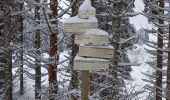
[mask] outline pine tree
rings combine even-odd
[[[105,2],[103,1],[97,2],[97,11],[99,12],[98,16],[99,20],[100,26],[100,27],[108,32],[109,32],[112,37],[111,42],[115,49],[115,55],[113,61],[112,59],[111,72],[108,74],[111,74],[113,76],[111,77],[106,76],[108,80],[111,84],[103,89],[101,93],[101,97],[102,97],[105,99],[120,99],[124,97],[122,96],[127,94],[125,93],[121,93],[116,90],[121,90],[123,91],[124,84],[124,80],[126,79],[130,80],[131,78],[130,74],[131,70],[131,65],[139,65],[137,64],[132,64],[129,60],[128,55],[127,57],[126,51],[132,48],[137,38],[136,32],[133,26],[134,25],[131,25],[129,21],[129,17],[132,17],[138,14],[134,12],[132,8],[134,7],[134,0],[125,0],[127,1],[122,0],[112,1],[109,0]],[[100,8],[102,7],[106,8],[104,9]]]
[[[13,7],[11,5],[12,1],[10,0],[4,0],[2,1],[3,5],[3,8],[4,6],[3,11],[4,12],[3,19],[4,26],[3,30],[4,29],[2,33],[4,37],[4,62],[5,66],[4,66],[5,71],[4,75],[5,73],[5,95],[4,99],[6,100],[10,100],[14,99],[12,97],[12,57],[11,42],[11,35],[12,37],[11,28],[11,17],[10,12],[11,14],[11,9],[9,8]]]
[[[50,90],[51,93],[57,93],[58,89],[57,77],[56,73],[57,75],[57,67],[56,63],[58,62],[59,58],[57,50],[57,45],[58,47],[57,41],[58,29],[51,29],[50,32],[51,32],[50,35],[50,53],[51,63],[49,67],[49,84],[51,88],[51,85],[53,89]],[[58,22],[56,18],[58,15],[58,9],[57,11],[58,5],[58,0],[50,0],[50,6],[52,13],[50,16],[51,21],[52,19],[51,24],[57,25],[55,26],[58,27]]]
[[[146,30],[146,32],[151,33],[157,36],[157,42],[150,41],[146,41],[148,42],[147,45],[155,50],[146,50],[151,54],[152,54],[155,61],[149,62],[147,62],[154,70],[153,74],[144,74],[151,78],[151,80],[146,79],[144,80],[150,83],[145,86],[145,87],[149,92],[150,93],[148,97],[150,99],[162,100],[162,98],[164,98],[165,91],[164,90],[162,87],[163,83],[163,74],[165,66],[164,59],[164,54],[166,50],[164,49],[165,47],[164,39],[167,38],[164,36],[166,36],[168,28],[165,22],[167,19],[166,13],[165,15],[166,10],[164,9],[166,1],[164,0],[160,0],[156,1],[152,0],[149,1],[147,0],[144,1],[145,5],[145,11],[144,9],[145,15],[152,24],[154,24],[155,28],[152,29],[154,30]],[[168,78],[167,79],[168,81]]]
[[[168,33],[169,37],[168,35],[168,56],[167,65],[168,63],[167,70],[167,90],[166,97],[167,99],[165,100],[169,100],[170,98],[170,23],[169,21]],[[170,7],[170,1],[169,3],[169,9]],[[168,12],[169,13],[170,15],[170,12]]]
[[[167,99],[165,100],[169,100],[170,98],[170,53],[169,51],[168,53],[168,57],[167,64],[168,62],[167,71]],[[168,47],[169,49],[168,50],[170,51],[170,23],[169,25],[169,31],[168,35],[169,33],[168,42]]]
[[[2,75],[0,77],[0,89],[1,87],[0,92],[0,98],[1,100],[4,96],[4,92],[3,94],[5,82],[5,69],[4,71],[5,67],[5,63],[4,60],[5,62],[4,57],[5,57],[4,54],[4,50],[5,52],[4,47],[4,39],[3,30],[4,26],[3,21],[3,1],[0,1],[0,42],[1,40],[0,45],[0,72]]]
[[[35,32],[35,46],[37,58],[36,57],[35,60],[35,99],[41,99],[41,93],[40,95],[41,87],[41,64],[40,66],[41,62],[38,58],[39,57],[41,56],[40,47],[41,49],[41,39],[40,41],[41,37],[40,34],[41,34],[39,29],[38,28]],[[36,4],[37,3],[35,7],[35,19],[37,22],[36,23],[37,25],[41,24],[37,21],[41,21],[40,20],[40,12],[39,14],[40,7],[39,6],[40,0],[35,0]]]
[[[157,46],[159,49],[157,49],[157,68],[159,69],[161,69],[156,71],[156,77],[157,75],[156,80],[156,100],[162,100],[162,71],[159,71],[162,70],[163,66],[163,51],[161,50],[160,49],[163,49],[163,33],[164,35],[163,30],[161,27],[158,27],[158,36],[157,40],[158,38],[157,42]],[[159,0],[159,7],[164,8],[164,0]],[[158,21],[158,23],[162,25],[164,24],[164,20],[163,20],[159,18]],[[164,10],[160,9],[159,10],[159,14],[162,15],[164,14]]]
[[[24,42],[23,39],[23,19],[22,15],[19,15],[19,25],[20,37],[19,37],[21,42],[21,46],[20,55],[20,63],[21,61],[20,70],[20,94],[23,95],[24,91],[24,78],[23,74],[24,72],[23,65],[24,61],[23,54],[23,45],[24,47],[23,42]],[[23,3],[21,3],[19,4],[20,8],[19,6],[21,12],[23,9]]]
[[[71,75],[70,88],[73,89],[77,89],[78,87],[78,72],[74,70],[73,69],[73,64],[74,58],[76,55],[78,51],[78,46],[75,44],[74,43],[75,36],[74,33],[71,37],[71,47],[72,51],[70,65],[72,70],[71,71]],[[72,6],[71,11],[72,9],[71,13],[71,17],[76,16],[78,12],[78,2],[79,1],[75,0],[74,3],[73,2],[73,0],[70,2],[72,3],[74,4]],[[72,100],[77,100],[77,97],[74,96],[74,94],[72,94],[71,97]]]

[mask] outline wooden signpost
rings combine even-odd
[[[89,57],[100,58],[109,58],[107,59],[111,58],[109,59],[113,58],[114,54],[114,49],[112,45],[104,46],[90,46],[80,45],[79,48],[79,56]]]
[[[90,29],[86,31],[84,35],[85,35],[85,36],[82,41],[81,44],[88,45],[100,46],[102,46],[100,45],[105,46],[109,44],[109,37],[108,33],[102,30],[98,29]]]
[[[73,69],[76,70],[87,70],[100,71],[102,69],[108,69],[109,67],[109,60],[105,59],[101,58],[103,59],[99,58],[85,57],[81,57],[78,55],[77,55],[74,60],[74,65]]]
[[[96,12],[95,8],[91,6],[91,1],[89,0],[85,0],[81,6],[80,6],[78,15],[74,17],[72,17],[68,19],[64,22],[64,29],[66,33],[75,33],[75,44],[78,44],[79,46],[79,53],[74,59],[73,69],[82,71],[82,83],[81,100],[90,100],[88,99],[89,91],[89,71],[96,71],[105,70],[109,68],[109,63],[110,63],[109,59],[113,58],[114,54],[114,50],[113,46],[109,45],[109,37],[108,33],[102,30],[98,29],[98,22],[96,17]]]

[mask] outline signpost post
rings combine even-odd
[[[109,37],[108,33],[102,30],[98,29],[98,22],[96,16],[95,18],[96,12],[95,8],[91,6],[91,1],[89,0],[85,0],[81,6],[80,6],[78,15],[74,17],[72,17],[66,20],[64,24],[65,32],[68,33],[75,33],[75,40],[75,44],[77,44],[80,46],[79,53],[76,57],[75,55],[74,61],[73,70],[78,70],[82,71],[82,85],[81,96],[81,100],[89,100],[88,96],[89,94],[89,71],[99,71],[104,69],[104,70],[109,68],[109,63],[111,62],[108,60],[112,58],[114,54],[114,50],[113,46],[109,45]]]
[[[89,89],[89,70],[83,70],[82,73],[82,89],[81,93],[82,95],[81,100],[90,100],[88,99]]]

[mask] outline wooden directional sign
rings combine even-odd
[[[79,56],[89,57],[102,58],[110,59],[113,58],[114,54],[114,47],[112,45],[104,46],[90,46],[80,45],[79,48]]]
[[[97,18],[93,17],[91,17],[88,19],[84,19],[80,18],[77,16],[73,17],[72,17],[68,19],[64,22],[64,28],[65,32],[70,33],[83,33],[87,31],[89,29],[98,28],[98,23]]]
[[[83,39],[85,38],[84,35],[84,33],[75,33],[74,45],[75,44],[81,44]]]
[[[81,57],[78,55],[77,55],[74,60],[74,64],[73,69],[76,70],[90,70],[99,71],[104,69],[104,70],[109,68],[109,62],[110,64],[109,60],[97,58],[91,58]]]
[[[84,35],[86,36],[84,37],[81,44],[88,45],[103,46],[110,44],[109,43],[109,37],[108,33],[102,30],[98,29],[90,29],[86,31]]]

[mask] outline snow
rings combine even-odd
[[[134,63],[141,63],[141,65],[139,66],[132,66],[133,72],[132,70],[131,75],[133,80],[132,83],[128,85],[128,88],[132,88],[130,87],[135,86],[135,91],[138,91],[143,89],[143,88],[147,83],[142,80],[142,79],[146,79],[149,77],[147,77],[142,73],[149,73],[149,72],[151,69],[145,62],[151,59],[152,55],[148,54],[145,49],[146,48],[148,47],[145,45],[141,46],[137,45],[135,45],[135,49],[133,51],[129,50],[131,51],[128,51],[128,55],[130,59],[131,62]],[[147,93],[143,93],[138,96],[141,97],[139,100],[145,100],[146,98]]]
[[[90,0],[85,0],[82,4],[79,9],[79,13],[81,10],[88,10],[86,11],[91,10],[95,10],[94,6],[93,8]]]
[[[98,58],[90,58],[82,57],[78,55],[77,54],[74,60],[76,60],[81,61],[79,60],[88,61],[95,61],[108,62],[109,60]]]
[[[143,28],[146,29],[152,29],[153,25],[152,24],[148,24],[148,20],[145,16],[141,15],[137,15],[137,16],[130,18],[130,21],[133,25],[134,23],[135,28],[138,30]],[[144,7],[143,0],[135,0],[134,4],[135,2],[135,6],[134,11],[136,12],[140,12],[141,13],[144,9]]]
[[[25,90],[23,91],[25,91],[24,95],[21,96],[19,93],[19,80],[17,77],[14,81],[15,84],[14,85],[15,89],[14,87],[14,99],[17,100],[34,100],[34,89],[35,81],[34,81],[30,79],[24,75],[24,79],[25,85],[24,83]],[[64,69],[66,69],[63,67],[68,65],[68,61],[66,61],[62,63],[63,64],[58,65],[58,69],[61,70],[57,73],[58,77],[57,75],[58,82],[59,80],[60,82],[64,80],[62,79],[68,80],[71,78],[67,76],[71,75],[69,74],[71,73],[67,73]],[[47,75],[43,77],[42,78],[42,89],[43,91],[41,92],[47,92],[48,82],[48,75]],[[60,57],[60,61],[59,59],[60,62],[66,60],[68,55],[68,51],[65,51],[61,53],[59,57]],[[28,70],[31,74],[33,74],[36,72],[32,69],[29,69],[28,67],[24,65],[24,68]],[[41,72],[43,73],[47,73],[47,69],[46,69],[42,67],[42,68]],[[15,74],[17,70],[17,68],[14,68],[13,70],[13,74]],[[44,58],[48,58],[48,54],[44,54]],[[68,86],[69,84],[69,82],[66,82],[63,84]],[[46,97],[42,97],[43,99],[41,100],[45,100],[44,98]],[[63,86],[59,85],[60,88],[63,88],[61,87]],[[32,59],[31,56],[30,59]]]
[[[104,35],[102,36],[106,35],[104,36],[109,36],[109,35],[106,31],[99,29],[90,29],[86,31],[85,34],[86,35]]]
[[[74,16],[76,17],[73,17],[66,19],[64,23],[98,23],[98,21],[96,17],[91,17],[87,19],[83,19],[78,17],[79,16]]]
[[[88,47],[93,48],[102,48],[106,49],[104,48],[109,49],[113,49],[115,48],[111,45],[105,46],[106,45],[102,46],[94,46],[96,45],[92,46],[88,46],[81,44],[80,43],[80,47],[83,47],[84,46],[88,48]]]

